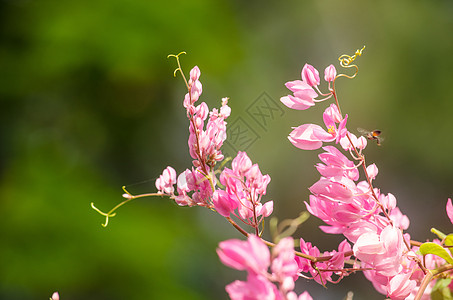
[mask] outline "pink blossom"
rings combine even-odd
[[[380,234],[369,232],[371,233],[365,233],[360,236],[353,247],[354,255],[363,262],[375,268],[376,273],[385,276],[393,276],[397,274],[401,271],[401,262],[404,246],[403,238],[400,230],[389,224]]]
[[[328,107],[327,107],[323,114],[323,120],[327,127],[336,125],[334,124],[336,123],[340,123],[343,119],[339,111],[337,106],[334,104],[332,104]]]
[[[155,184],[158,191],[160,193],[169,195],[174,193],[174,189],[173,185],[176,184],[176,172],[172,167],[168,166],[156,181]]]
[[[270,252],[266,245],[262,242],[260,238],[254,235],[250,235],[246,241],[238,240],[229,240],[221,242],[217,251],[217,253],[222,263],[232,268],[239,270],[247,270],[247,272],[255,274],[261,274],[266,273],[270,263]]]
[[[60,298],[59,297],[59,293],[58,292],[54,292],[52,295],[51,300],[59,300]]]
[[[243,152],[239,151],[237,156],[233,159],[232,164],[232,169],[241,177],[245,176],[252,166],[252,163],[250,159],[247,155],[246,152]]]
[[[288,138],[293,145],[301,149],[306,150],[314,150],[319,148],[323,146],[323,141],[331,141],[332,135],[328,133],[318,125],[312,124],[304,124],[295,128],[290,134]]]
[[[336,75],[336,70],[332,63],[330,66],[326,67],[324,74],[325,74],[324,77],[325,81],[330,82],[331,82],[335,79]]]
[[[407,230],[409,228],[410,222],[409,218],[406,215],[402,214],[402,213],[398,207],[394,207],[396,208],[392,209],[389,215],[390,219],[393,221],[395,226],[403,230]]]
[[[319,73],[312,65],[306,64],[305,64],[302,70],[301,75],[302,78],[304,82],[305,82],[310,86],[318,86],[320,83]]]
[[[190,79],[188,83],[189,84],[190,98],[191,100],[190,105],[193,105],[199,98],[202,92],[202,85],[200,81],[199,82],[199,78],[201,74],[200,70],[196,65],[190,72]]]
[[[386,194],[388,195],[380,194],[379,196],[379,200],[382,205],[388,210],[391,210],[395,208],[396,206],[396,199],[394,195],[390,193]]]
[[[328,129],[327,132],[321,127],[315,124],[304,124],[297,127],[291,132],[288,138],[293,145],[304,150],[312,150],[320,148],[324,142],[330,142],[336,140],[337,144],[347,133],[346,127],[347,117],[347,114],[343,120],[339,112],[337,106],[333,104],[326,109],[323,115],[324,123]],[[338,129],[335,123],[339,123]]]
[[[314,280],[320,283],[324,283],[328,281],[333,281],[331,277],[334,273],[334,271],[327,271],[330,270],[336,270],[344,268],[344,261],[350,258],[350,256],[345,257],[345,253],[350,251],[351,247],[348,242],[344,239],[339,246],[338,251],[325,252],[321,255],[326,256],[333,256],[329,261],[320,262],[316,263],[316,267],[320,270],[322,270],[320,278],[318,270],[314,269],[312,264],[310,260],[303,258],[298,256],[295,258],[297,262],[299,267],[299,271],[303,273],[310,273]],[[318,258],[321,254],[317,247],[312,245],[310,242],[305,242],[301,237],[300,242],[300,250],[302,253],[310,255]]]
[[[317,155],[324,164],[318,163],[316,167],[320,174],[325,177],[329,177],[344,176],[350,179],[355,180],[359,179],[359,173],[353,162],[351,161],[336,148],[332,146],[326,146],[322,148],[327,152]]]
[[[261,219],[255,220],[258,217],[267,217],[272,213],[273,207],[273,202],[269,201],[264,204],[261,203],[261,197],[266,194],[267,186],[271,179],[269,175],[262,175],[258,165],[253,164],[245,152],[238,152],[238,154],[233,160],[232,165],[232,169],[224,168],[220,176],[220,183],[225,186],[225,190],[229,198],[222,194],[223,198],[221,197],[216,198],[214,205],[218,205],[224,215],[232,212],[236,207],[228,204],[229,209],[225,210],[220,206],[231,202],[237,203],[238,217],[246,221],[246,223],[254,227],[257,226],[256,221],[260,222]],[[228,199],[227,203],[222,201]]]
[[[195,68],[194,66],[190,72],[190,83],[192,83],[198,80],[199,80],[199,78],[201,74],[200,70],[197,65],[196,67],[195,65]]]
[[[362,150],[366,148],[367,144],[367,139],[361,135],[358,139],[357,136],[352,133],[348,132],[347,135],[350,137],[348,138],[345,133],[345,135],[341,138],[340,143],[340,144],[343,149],[348,151],[353,150],[354,147],[358,149],[358,150]],[[352,146],[351,144],[352,141]]]
[[[446,209],[447,214],[451,222],[453,223],[453,207],[452,200],[449,198],[447,202]]]
[[[226,191],[222,190],[217,190],[213,193],[212,198],[212,200],[214,207],[219,214],[225,217],[229,217],[231,213],[232,212],[236,209],[238,205],[238,201],[230,196]]]
[[[411,272],[407,273],[403,273],[395,275],[390,281],[387,287],[387,297],[389,297],[393,300],[401,300],[406,299],[409,295],[415,288],[417,284],[415,280],[410,280]]]
[[[189,128],[189,133],[190,133],[188,141],[190,155],[194,159],[193,163],[195,167],[200,167],[205,170],[215,165],[219,161],[223,160],[224,157],[220,149],[226,139],[226,124],[225,119],[230,115],[231,111],[228,105],[228,99],[224,98],[222,101],[222,105],[220,112],[214,108],[210,113],[207,105],[203,102],[195,108],[190,109],[189,119],[191,120]],[[205,131],[204,129],[205,121],[209,114],[209,119]]]
[[[272,273],[274,280],[280,283],[280,287],[285,293],[294,289],[294,282],[297,278],[298,269],[298,265],[295,259],[294,248],[294,241],[292,237],[288,237],[281,240],[272,250],[272,256],[273,258],[271,266]]]
[[[374,163],[370,165],[366,168],[369,178],[373,180],[375,179],[378,173],[378,169],[376,165]]]
[[[352,201],[356,187],[353,181],[345,177],[339,177],[322,178],[314,184],[309,188],[310,192],[320,199],[326,201],[341,202],[348,203]]]
[[[307,291],[303,292],[299,297],[298,300],[313,300],[313,299]]]
[[[269,281],[268,281],[266,277],[249,273],[247,277],[247,281],[241,281],[237,280],[230,284],[226,286],[226,290],[231,300],[282,300],[284,299],[280,294],[276,286]]]
[[[295,259],[294,246],[294,240],[290,237],[282,239],[272,250],[272,257],[268,248],[260,238],[251,234],[246,241],[234,240],[225,241],[220,243],[217,252],[221,261],[226,265],[239,270],[246,270],[248,273],[247,281],[236,281],[228,285],[226,289],[231,299],[292,299],[298,300],[297,295],[292,291],[294,288],[294,282],[298,277],[298,265]],[[273,283],[278,283],[278,288],[273,284]],[[272,273],[268,272],[269,265]],[[310,299],[308,298],[299,298],[302,299]]]
[[[295,94],[282,97],[280,100],[281,102],[291,109],[302,110],[308,109],[310,107],[315,105],[314,99],[319,95],[305,82],[300,80],[296,80],[294,81],[290,81],[285,84],[287,88],[291,90]]]
[[[187,205],[190,206],[198,205],[205,206],[209,206],[208,201],[212,195],[213,192],[209,180],[203,175],[201,170],[197,169],[193,169],[191,170],[187,169],[178,176],[177,183],[177,187],[178,195],[174,197],[177,204],[183,206]],[[192,192],[191,196],[188,195]]]
[[[380,231],[380,229],[377,225],[372,223],[367,220],[360,220],[360,221],[349,224],[343,233],[346,238],[350,241],[354,243],[356,243],[357,239],[361,236],[366,233],[371,233],[375,234],[376,232]],[[322,229],[325,231],[324,227]]]

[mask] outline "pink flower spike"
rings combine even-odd
[[[451,198],[449,198],[447,202],[446,209],[447,214],[452,224],[453,222],[453,206]]]
[[[305,64],[302,70],[301,75],[302,78],[304,82],[313,87],[314,86],[318,86],[320,83],[319,73],[312,65],[306,64]]]
[[[336,70],[332,63],[325,69],[324,76],[325,81],[330,82],[331,82],[335,79],[336,75]]]

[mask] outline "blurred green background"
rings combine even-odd
[[[287,94],[284,82],[299,78],[302,65],[308,61],[321,71],[345,52],[349,54],[366,44],[364,55],[357,60],[361,70],[355,80],[338,80],[337,87],[343,111],[349,114],[348,128],[382,129],[385,140],[381,148],[371,143],[367,150],[367,163],[376,162],[380,172],[375,184],[385,193],[391,192],[397,197],[400,207],[412,220],[409,232],[417,241],[432,238],[428,228],[434,226],[446,232],[452,231],[445,213],[445,200],[453,195],[453,118],[453,100],[451,95],[453,60],[453,2],[448,0],[352,1],[315,0],[286,2],[199,0],[192,1],[100,0],[96,1],[2,0],[0,4],[0,139],[0,299],[48,299],[53,291],[59,291],[62,300],[88,299],[226,299],[225,285],[246,275],[221,265],[214,250],[220,240],[240,237],[221,217],[201,208],[181,208],[166,199],[156,198],[140,199],[120,209],[107,228],[100,227],[104,219],[89,207],[92,201],[105,212],[121,201],[121,185],[127,185],[132,193],[154,192],[154,181],[168,164],[180,172],[192,164],[187,149],[188,125],[182,105],[185,89],[182,79],[172,77],[176,63],[166,55],[187,51],[181,62],[186,73],[196,64],[201,68],[204,100],[211,107],[220,107],[220,98],[228,96],[233,111],[229,121],[243,119],[260,137],[246,149],[252,160],[259,163],[263,173],[272,176],[267,198],[275,201],[275,214],[280,219],[296,217],[308,198],[308,187],[319,178],[314,168],[319,151],[300,151],[286,140],[291,127],[310,122],[320,122],[325,103],[307,111],[292,111],[279,104],[279,98]],[[316,299],[342,299],[350,289],[355,292],[355,299],[383,299],[359,273],[346,279],[341,285],[329,285],[327,290],[312,282],[298,280],[298,291],[309,290]],[[263,127],[258,126],[246,111],[264,92],[284,111]],[[311,217],[296,234],[326,250],[334,249],[340,238],[323,234],[318,228],[320,221]]]

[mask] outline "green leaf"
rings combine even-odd
[[[453,259],[447,251],[441,246],[437,244],[431,242],[427,242],[427,243],[422,244],[419,249],[421,254],[423,255],[432,254],[440,257],[447,261],[449,264],[453,264]]]
[[[447,235],[444,241],[445,246],[451,246],[448,249],[452,255],[453,253],[453,247],[452,249],[453,243],[453,234],[448,234],[450,235]]]

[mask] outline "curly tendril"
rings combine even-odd
[[[355,77],[357,75],[358,71],[358,66],[354,64],[351,64],[357,57],[362,55],[362,53],[365,48],[365,46],[363,46],[360,50],[358,49],[353,56],[348,55],[344,54],[339,57],[338,60],[340,61],[340,65],[345,68],[355,68],[356,70],[354,74],[352,76],[344,74],[340,74],[335,78],[342,77],[346,77],[351,79]]]

